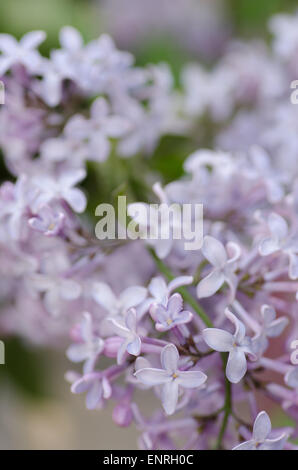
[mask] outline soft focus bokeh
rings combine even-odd
[[[18,38],[28,31],[38,29],[46,31],[47,39],[41,47],[43,54],[58,45],[59,29],[65,25],[72,25],[79,29],[88,41],[103,32],[111,34],[119,48],[131,51],[135,55],[137,64],[168,62],[177,78],[183,64],[195,60],[210,65],[222,54],[229,39],[234,36],[247,38],[259,36],[267,39],[268,35],[266,28],[268,17],[278,12],[292,12],[297,4],[295,0],[107,0],[10,0],[0,2],[0,30],[14,35]],[[88,412],[81,397],[70,394],[68,384],[62,379],[69,365],[62,344],[55,352],[25,344],[19,339],[6,340],[6,365],[0,367],[0,449],[115,449],[136,448],[137,431],[133,428],[121,429],[112,423],[110,407],[100,412]],[[166,182],[180,175],[182,158],[193,149],[192,145],[181,140],[177,141],[173,138],[163,138],[152,159],[152,166],[163,174]],[[8,177],[1,159],[0,168],[1,182]],[[148,394],[146,405],[148,413],[151,406],[152,395]],[[161,162],[158,157],[162,151],[163,157]]]

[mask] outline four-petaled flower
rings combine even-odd
[[[260,333],[255,336],[252,340],[252,347],[255,354],[259,357],[264,353],[267,348],[269,343],[267,338],[272,338],[277,337],[281,334],[289,322],[286,317],[281,317],[276,319],[276,314],[275,310],[271,307],[267,305],[263,305],[261,308],[261,313],[263,320],[263,324]]]
[[[188,285],[192,284],[193,280],[193,276],[179,276],[175,278],[167,284],[162,277],[158,276],[153,278],[149,284],[148,289],[149,292],[152,296],[155,302],[162,305],[166,306],[169,298],[173,291],[182,286]]]
[[[268,415],[265,411],[261,411],[257,416],[254,423],[252,439],[244,442],[240,444],[233,448],[233,450],[282,450],[287,439],[288,435],[284,433],[280,436],[271,440],[268,436],[269,436],[271,432],[271,423],[270,419]]]
[[[125,316],[125,323],[122,321],[112,317],[107,319],[112,323],[116,333],[120,336],[124,338],[123,342],[120,346],[117,355],[117,359],[118,365],[122,363],[124,358],[125,352],[127,352],[132,355],[137,356],[140,354],[141,348],[141,340],[137,333],[137,320],[136,311],[134,308],[130,308],[127,312]]]
[[[135,307],[142,303],[145,299],[147,294],[147,289],[143,287],[139,286],[131,286],[123,290],[121,294],[117,297],[107,283],[100,282],[96,282],[93,284],[92,293],[93,299],[105,309],[111,316],[124,315],[127,310],[132,307]]]
[[[227,309],[226,308],[225,314],[230,321],[235,325],[235,333],[233,334],[224,330],[213,328],[208,328],[203,331],[203,337],[208,346],[213,349],[220,352],[229,352],[229,355],[226,368],[226,375],[229,381],[233,383],[238,383],[244,376],[247,370],[246,353],[254,355],[251,345],[251,339],[245,336],[246,331],[245,326],[238,318]]]
[[[170,297],[168,301],[166,306],[159,304],[152,304],[150,308],[150,313],[152,317],[156,323],[155,326],[157,330],[163,332],[173,328],[175,326],[187,323],[191,321],[193,317],[192,313],[186,310],[182,310],[183,304],[183,300],[180,294],[176,293]]]
[[[190,389],[197,388],[204,384],[207,378],[207,376],[202,372],[197,370],[187,371],[182,371],[178,369],[179,355],[178,351],[175,345],[169,344],[164,347],[161,353],[161,361],[162,369],[152,368],[147,367],[136,371],[135,376],[145,385],[153,386],[162,385],[161,396],[162,403],[166,414],[170,415],[175,412],[178,400],[179,387]]]
[[[80,330],[81,342],[72,345],[68,348],[66,353],[68,358],[73,362],[80,362],[85,361],[83,370],[85,375],[86,374],[92,371],[95,363],[99,355],[102,351],[104,346],[104,341],[98,336],[94,335],[91,315],[87,311],[83,315],[83,319],[80,325]]]
[[[288,256],[289,260],[289,275],[290,279],[294,280],[298,278],[298,236],[294,237],[289,231],[288,225],[285,219],[277,213],[271,213],[268,218],[267,222],[270,236],[261,240],[259,247],[259,252],[263,257],[277,252],[281,252]]]
[[[229,285],[231,292],[231,301],[234,298],[237,285],[237,276],[235,275],[236,265],[235,263],[240,255],[240,248],[235,242],[229,242],[225,248],[221,242],[210,236],[205,236],[203,242],[202,251],[205,257],[214,267],[207,277],[203,278],[199,283],[197,287],[197,294],[199,298],[203,298],[211,296],[219,290],[225,282]]]
[[[44,31],[33,31],[24,35],[19,42],[12,36],[8,34],[0,34],[0,50],[2,53],[0,57],[0,76],[2,76],[15,64],[22,64],[30,71],[34,73],[39,71],[39,68],[42,62],[42,58],[36,49],[45,39],[46,35]]]

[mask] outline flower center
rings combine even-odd
[[[170,325],[174,322],[173,321],[171,318],[168,318],[166,321],[167,324]]]
[[[175,379],[179,376],[175,373],[173,373],[172,377]]]

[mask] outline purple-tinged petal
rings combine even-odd
[[[264,441],[267,438],[271,431],[271,423],[270,419],[268,415],[265,411],[263,411],[258,414],[254,423],[253,430],[253,437],[255,441],[260,442]]]
[[[63,196],[66,201],[75,212],[80,213],[84,212],[86,208],[87,204],[87,200],[85,195],[80,189],[76,188],[69,188],[68,190],[63,193]]]
[[[204,383],[207,379],[207,375],[200,371],[179,371],[177,375],[178,375],[177,379],[176,379],[179,384],[180,385],[185,388],[195,388],[199,387],[204,384]]]
[[[177,381],[176,380],[172,380],[172,381],[164,384],[162,388],[161,398],[164,409],[166,413],[166,414],[171,415],[175,412],[177,406],[178,398],[178,389],[179,385]]]
[[[169,312],[169,316],[171,317],[175,317],[182,309],[183,304],[183,300],[180,294],[176,293],[177,294],[174,294],[169,298],[167,306],[167,311]]]
[[[175,345],[171,344],[169,344],[163,348],[161,354],[161,363],[163,368],[169,373],[175,373],[178,368],[179,354],[177,349]]]
[[[220,288],[223,284],[225,280],[224,274],[220,271],[216,269],[216,270],[212,271],[210,274],[200,281],[197,287],[197,294],[198,298],[204,298],[209,297],[215,294]]]
[[[244,442],[238,445],[231,450],[254,450],[256,449],[255,442],[254,440],[250,440],[245,442]]]
[[[119,299],[120,302],[124,310],[128,310],[129,308],[134,307],[140,304],[146,297],[147,293],[147,289],[143,287],[139,286],[132,286],[127,288],[120,294]]]
[[[154,386],[166,383],[173,380],[172,379],[172,378],[167,371],[161,369],[151,368],[144,368],[136,371],[134,375],[136,376],[138,380],[139,380],[146,385]]]
[[[291,369],[286,373],[285,378],[285,383],[290,387],[296,389],[298,389],[298,366]]]
[[[227,331],[215,328],[208,328],[203,330],[202,334],[205,341],[209,347],[217,351],[222,352],[226,352],[230,351],[233,347],[235,341],[233,335]]]
[[[244,376],[247,370],[247,363],[245,355],[243,351],[236,347],[230,351],[226,369],[226,375],[229,381],[233,383],[238,383]]]
[[[140,354],[141,350],[141,341],[139,337],[140,336],[135,336],[134,340],[131,342],[127,344],[127,352],[132,355],[137,356]]]
[[[95,380],[87,393],[86,398],[86,405],[87,409],[91,410],[96,408],[99,403],[101,402],[102,398],[102,385],[100,381],[101,380]]]
[[[216,239],[208,235],[204,237],[202,249],[203,254],[208,261],[215,267],[221,269],[225,265],[227,261],[227,257],[225,249],[222,243]]]

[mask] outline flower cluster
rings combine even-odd
[[[73,363],[83,363],[81,373],[71,369],[66,375],[74,394],[85,393],[87,409],[101,409],[109,399],[114,403],[113,420],[121,427],[135,422],[140,431],[139,446],[144,449],[283,449],[294,449],[298,431],[298,366],[291,363],[291,343],[298,338],[297,302],[298,294],[298,231],[297,108],[290,101],[290,83],[295,77],[298,46],[298,16],[276,16],[269,24],[274,37],[271,51],[262,43],[234,43],[210,71],[194,63],[184,68],[179,91],[174,88],[171,72],[165,64],[137,68],[131,54],[118,50],[109,36],[103,36],[85,45],[77,30],[65,26],[60,33],[61,48],[51,52],[49,58],[41,56],[37,48],[46,37],[42,31],[29,32],[18,42],[10,35],[0,34],[0,76],[5,85],[6,99],[0,110],[0,146],[11,178],[0,186],[1,331],[6,334],[17,334],[37,344],[57,344],[70,337],[66,355]],[[156,194],[164,204],[201,203],[204,207],[204,239],[201,250],[184,251],[180,240],[133,241],[106,243],[95,238],[88,204],[96,195],[100,183],[113,178],[105,165],[112,159],[113,171],[127,167],[129,157],[143,164],[138,183],[148,194],[148,187],[154,183],[148,202],[154,202]],[[160,139],[167,134],[183,136],[200,147],[205,147],[208,132],[208,149],[200,148],[185,159],[182,177],[164,185],[155,183],[163,177],[151,169],[150,159]],[[279,406],[293,421],[293,426],[272,430],[270,418],[264,410],[264,398]],[[148,417],[144,417],[135,399],[150,388],[156,396],[157,411]],[[133,205],[145,204],[135,191]],[[136,187],[131,183],[130,195]]]

